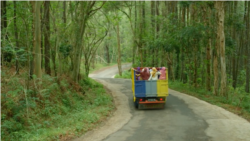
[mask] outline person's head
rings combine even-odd
[[[137,67],[137,71],[140,71],[140,67]]]
[[[162,67],[162,70],[165,71],[167,69],[164,67]]]
[[[152,77],[154,77],[157,71],[157,70],[154,66],[152,69],[151,75],[152,73]]]

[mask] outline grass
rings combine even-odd
[[[115,107],[113,102],[113,98],[101,84],[91,79],[84,79],[79,82],[79,84],[72,81],[70,77],[64,75],[59,78],[52,77],[44,74],[41,81],[33,80],[27,81],[27,75],[21,71],[20,75],[13,76],[10,72],[14,72],[15,70],[11,71],[7,69],[2,69],[1,88],[1,140],[32,140],[65,140],[74,138],[81,135],[97,126],[105,119],[110,116]],[[27,82],[29,82],[29,89],[27,89]]]
[[[121,76],[118,74],[115,75],[115,78],[122,78],[127,79],[131,79],[131,70],[129,69],[127,70],[126,70],[122,72],[122,76]]]

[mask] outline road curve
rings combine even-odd
[[[98,73],[91,76],[103,84],[112,91],[112,93],[117,109],[112,116],[104,124],[104,125],[94,130],[87,133],[79,138],[78,138],[73,141],[135,141],[133,140],[142,141],[224,141],[222,140],[231,141],[250,141],[250,123],[244,119],[219,107],[200,100],[196,98],[173,90],[169,90],[169,96],[164,109],[160,110],[138,110],[134,108],[131,87],[131,80],[127,79],[112,79],[113,74],[111,72],[117,72],[117,66]],[[130,67],[128,65],[124,67]]]

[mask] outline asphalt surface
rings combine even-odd
[[[131,86],[131,80],[127,79],[112,79],[111,77],[118,72],[116,66],[96,74],[91,74],[90,76],[104,84],[108,88],[111,90],[114,98],[117,109],[113,116],[102,127],[90,132],[74,141],[150,141],[220,141],[224,140],[231,141],[250,141],[250,124],[245,120],[223,109],[205,102],[193,97],[171,90],[169,90],[169,95],[164,109],[154,110],[139,110],[134,107]],[[123,67],[126,68],[130,67],[130,63]]]

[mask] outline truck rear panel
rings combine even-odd
[[[168,95],[168,80],[166,75],[166,80],[135,80],[135,73],[133,69],[131,69],[132,83],[132,88],[134,99],[135,105],[140,109],[145,109],[160,108],[164,108],[165,103]],[[147,99],[155,99],[155,101],[150,101]],[[163,99],[160,101],[159,97]],[[167,70],[165,71],[167,72]],[[167,75],[167,73],[165,74]],[[141,100],[143,101],[140,101]]]

